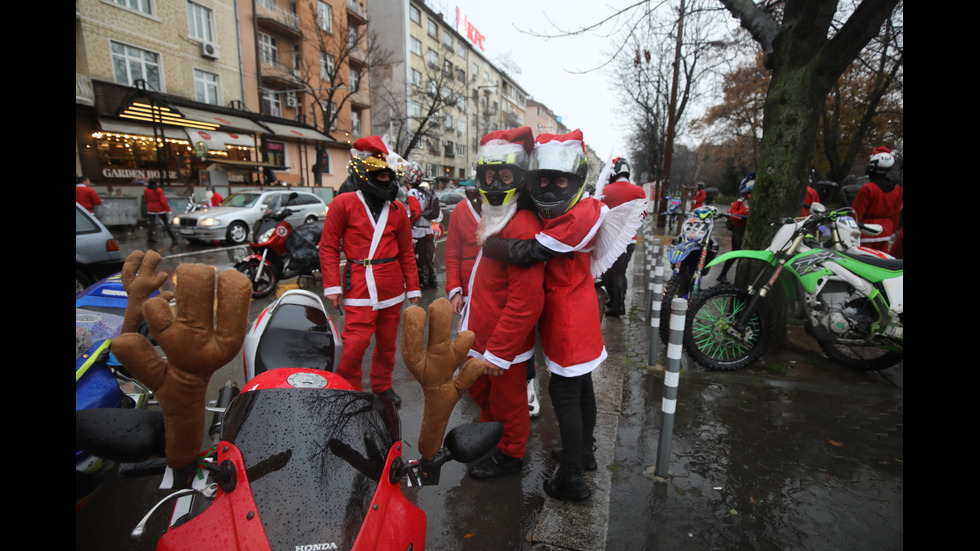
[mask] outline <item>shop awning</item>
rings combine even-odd
[[[227,170],[244,171],[259,171],[268,168],[274,170],[288,170],[287,166],[280,165],[273,163],[248,161],[222,160],[209,159],[208,163],[213,166],[217,166]]]
[[[240,134],[218,131],[210,131],[193,129],[187,128],[186,132],[192,144],[202,141],[206,144],[209,149],[216,150],[224,150],[227,145],[250,147],[254,148],[256,144],[252,136],[248,134]]]
[[[195,119],[212,123],[219,125],[222,131],[228,132],[229,130],[234,129],[249,133],[269,134],[269,130],[249,119],[245,117],[213,112],[179,105],[178,109],[187,116]]]
[[[278,137],[295,139],[300,138],[317,141],[330,142],[335,142],[335,140],[318,131],[311,128],[305,127],[288,125],[263,121],[263,125],[267,126]]]
[[[102,130],[106,132],[126,135],[154,137],[153,125],[134,122],[105,119],[99,119],[99,124]],[[184,140],[188,139],[188,134],[180,127],[163,126],[162,129],[165,138]]]

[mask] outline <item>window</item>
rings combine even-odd
[[[420,87],[423,85],[423,77],[421,72],[412,68],[412,85]]]
[[[454,126],[454,120],[452,115],[446,115],[445,119],[444,120],[444,128],[451,131]]]
[[[188,12],[189,36],[194,39],[209,42],[214,42],[214,27],[213,14],[212,10],[193,2],[187,2]]]
[[[466,80],[466,74],[464,69],[460,67],[456,67],[456,75],[457,79],[461,82],[465,82]]]
[[[337,126],[337,116],[335,116],[337,112],[337,106],[335,102],[330,102],[324,101],[322,105],[324,112],[325,118],[330,121],[330,130],[336,130]]]
[[[471,72],[472,80],[475,80],[474,81],[478,78],[479,72],[479,66],[477,63],[473,63],[471,67]]]
[[[260,59],[262,63],[265,63],[271,65],[278,65],[278,60],[279,56],[278,49],[278,38],[261,32],[259,32]]]
[[[351,67],[350,72],[350,83],[351,91],[355,93],[359,91],[360,81],[360,75],[358,71]]]
[[[411,49],[412,53],[421,56],[422,54],[422,46],[421,41],[414,37],[411,37]]]
[[[448,60],[443,61],[443,75],[451,79],[453,78],[453,64]]]
[[[434,38],[438,38],[438,24],[432,19],[428,19],[428,24],[427,31],[429,35]]]
[[[335,60],[333,56],[325,52],[321,52],[320,59],[321,79],[330,80],[335,76]]]
[[[262,90],[261,95],[262,112],[265,114],[280,117],[282,116],[282,104],[281,99],[278,93],[272,90]]]
[[[348,49],[356,49],[358,42],[358,31],[357,27],[353,26],[349,26],[347,34],[347,43]]]
[[[465,117],[460,117],[457,121],[457,132],[460,134],[466,134],[467,126]],[[461,146],[465,148],[465,144]]]
[[[427,61],[429,65],[435,68],[439,68],[440,60],[438,53],[432,49],[428,49],[427,54]]]
[[[112,41],[110,43],[114,73],[115,82],[120,84],[131,85],[137,80],[144,79],[153,90],[161,91],[161,74],[160,57],[157,53]]]
[[[465,157],[466,155],[466,145],[461,143],[457,143],[456,146],[457,151],[457,155],[461,157]]]
[[[196,96],[196,100],[200,102],[216,105],[220,105],[221,101],[219,87],[219,78],[217,74],[212,73],[196,69],[194,69],[194,79]]]
[[[443,151],[444,156],[451,157],[455,156],[455,144],[451,141],[446,140],[442,143],[444,148]]]
[[[112,0],[113,3],[125,8],[148,15],[153,15],[151,0]]]
[[[267,141],[266,144],[266,162],[281,166],[286,166],[286,150],[285,143],[281,142]],[[278,204],[281,199],[277,193],[275,198],[271,197],[269,199],[270,208],[274,203]]]
[[[456,51],[457,55],[465,59],[466,57],[466,48],[465,44],[463,40],[456,41]]]
[[[360,111],[352,109],[351,112],[351,118],[352,134],[357,135],[361,135],[361,115]]]
[[[429,95],[433,97],[437,97],[439,88],[437,81],[433,79],[429,79],[427,85],[428,83],[427,90]]]
[[[443,43],[444,47],[445,47],[451,51],[454,49],[454,39],[450,33],[447,32],[443,34]]]
[[[420,25],[421,23],[420,11],[418,7],[411,5],[410,8],[410,17],[411,21],[415,23]]]
[[[299,43],[293,43],[292,47],[293,53],[292,52],[293,64],[293,68],[295,72],[301,70],[301,48]]]
[[[321,0],[317,4],[317,24],[320,29],[329,33],[332,33],[332,6]]]
[[[413,118],[417,118],[422,116],[422,103],[415,101],[410,101],[409,108],[409,116]]]

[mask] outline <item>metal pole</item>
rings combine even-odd
[[[680,366],[683,349],[683,339],[684,327],[686,319],[687,301],[682,298],[674,298],[672,302],[672,310],[670,320],[670,334],[667,355],[668,359],[664,382],[664,395],[662,405],[663,418],[655,473],[656,477],[667,478],[669,471],[670,449],[676,409]]]
[[[648,366],[657,366],[660,337],[660,327],[663,292],[663,265],[658,261],[659,249],[659,244],[654,244],[654,252],[655,267],[652,272],[653,276],[651,289],[652,303],[649,316],[648,316],[650,328],[649,341],[649,353]]]

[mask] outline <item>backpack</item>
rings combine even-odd
[[[430,221],[437,220],[441,215],[441,208],[439,198],[430,190],[424,190],[423,188],[422,192],[425,196],[427,200],[427,205],[422,212],[422,217],[423,217]]]

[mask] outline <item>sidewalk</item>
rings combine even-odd
[[[633,308],[627,320],[605,319],[603,324],[609,358],[595,375],[600,413],[597,431],[599,471],[589,476],[594,497],[584,504],[568,504],[546,498],[531,539],[532,550],[721,549],[894,549],[903,547],[904,481],[902,365],[879,373],[855,373],[824,359],[812,338],[805,336],[800,328],[791,329],[789,350],[769,355],[741,372],[711,372],[683,361],[667,481],[656,482],[653,477],[661,430],[662,371],[648,369],[649,326],[645,318],[646,288],[643,269],[635,269],[632,286]],[[639,245],[632,266],[644,266],[645,247]]]

